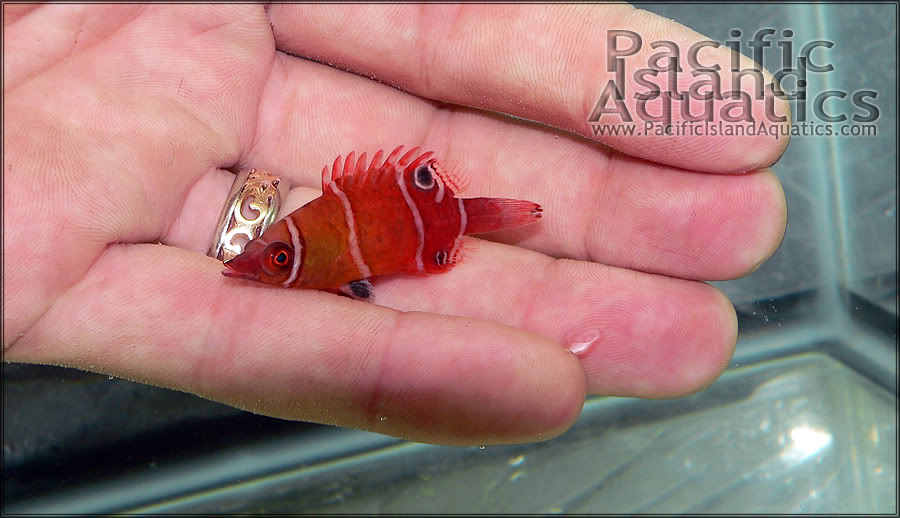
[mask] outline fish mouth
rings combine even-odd
[[[250,273],[239,270],[240,262],[235,262],[234,258],[223,263],[226,268],[222,272],[223,275],[229,278],[248,280],[254,281],[258,278],[257,274]]]
[[[241,279],[246,279],[251,280],[251,275],[247,274],[228,268],[222,271],[223,275],[230,278]]]

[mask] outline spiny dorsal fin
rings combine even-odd
[[[377,151],[368,167],[365,152],[356,159],[356,152],[352,150],[342,162],[342,155],[337,156],[333,163],[331,170],[325,165],[322,172],[322,191],[325,192],[329,184],[333,181],[341,189],[354,185],[361,184],[375,180],[378,174],[372,174],[390,169],[393,165],[401,168],[414,167],[426,161],[432,156],[433,152],[426,152],[416,155],[419,147],[414,147],[401,156],[399,155],[406,146],[400,145],[393,150],[382,163],[381,159],[384,154],[384,149]]]

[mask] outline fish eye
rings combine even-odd
[[[268,261],[271,268],[275,271],[282,271],[286,269],[290,266],[292,259],[292,251],[283,243],[276,243],[269,252],[268,257]]]
[[[435,185],[435,180],[431,169],[426,165],[421,165],[414,173],[414,182],[417,188],[424,190],[431,190]]]

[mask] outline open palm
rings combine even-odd
[[[769,137],[610,137],[593,142],[587,120],[605,82],[605,29],[633,28],[649,40],[668,39],[687,46],[703,37],[667,20],[623,5],[489,6],[200,6],[4,5],[4,360],[71,366],[186,391],[262,414],[365,429],[424,442],[456,444],[501,443],[551,438],[568,428],[578,416],[586,393],[656,398],[689,394],[712,382],[726,366],[736,341],[735,313],[724,295],[702,281],[736,278],[757,268],[781,242],[786,220],[782,187],[766,167],[778,159],[787,142]],[[265,168],[292,181],[284,215],[319,195],[320,170],[339,154],[419,145],[472,174],[465,195],[531,199],[545,208],[539,224],[467,241],[465,262],[446,274],[420,278],[394,277],[376,285],[378,306],[318,291],[277,289],[226,278],[220,262],[205,255],[237,168]],[[705,49],[700,61],[730,64],[725,50]]]

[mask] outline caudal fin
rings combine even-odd
[[[462,200],[467,220],[464,234],[478,234],[492,232],[516,227],[534,222],[542,217],[542,208],[537,204],[529,201],[499,198],[472,198]]]

